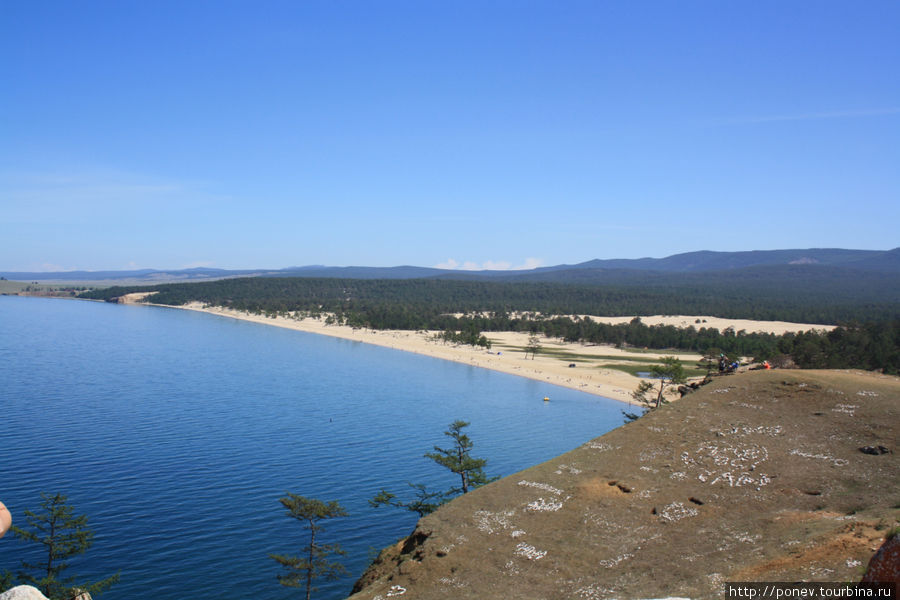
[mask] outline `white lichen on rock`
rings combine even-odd
[[[755,434],[762,434],[774,437],[783,433],[784,428],[780,425],[775,425],[769,426],[761,425],[756,427],[744,426],[733,426],[727,429],[714,431],[718,437],[722,437],[731,435],[744,436]]]
[[[554,487],[548,484],[523,480],[518,482],[519,486],[529,487],[543,490],[556,495],[561,495],[563,492],[563,490]]]
[[[634,555],[629,553],[625,553],[611,559],[602,560],[598,562],[599,565],[608,568],[612,568],[616,566],[620,563],[633,557]]]
[[[818,454],[813,454],[802,451],[798,449],[794,449],[789,453],[792,455],[810,459],[823,460],[831,462],[836,466],[845,466],[850,463],[848,460],[834,457],[820,453]]]
[[[573,465],[567,465],[563,464],[558,466],[558,468],[555,472],[555,474],[560,475],[567,472],[573,475],[577,475],[582,473],[582,470],[577,468]]]
[[[538,550],[534,546],[521,542],[516,547],[515,555],[524,557],[530,560],[539,560],[546,556],[547,551]]]
[[[590,449],[606,451],[614,449],[609,444],[601,442],[589,442],[583,447]]]
[[[486,511],[477,511],[473,516],[478,530],[484,533],[491,534],[498,533],[515,527],[509,519],[516,514],[514,509],[507,511],[496,512]]]
[[[531,502],[526,505],[526,510],[540,512],[555,512],[561,509],[563,505],[563,502],[555,499],[549,501],[541,497],[536,500]]]
[[[666,522],[674,522],[697,515],[699,511],[690,507],[686,507],[682,502],[673,502],[662,509],[658,514],[660,520]]]
[[[702,482],[714,485],[721,482],[726,483],[731,487],[752,486],[761,487],[771,482],[768,475],[755,473],[757,467],[768,459],[768,449],[757,444],[740,444],[718,443],[709,441],[701,443],[694,455],[685,450],[681,456],[682,462],[690,468],[697,468],[699,472],[697,478]]]
[[[521,571],[518,566],[514,560],[508,560],[504,566],[504,571],[507,575],[514,576],[519,575]]]

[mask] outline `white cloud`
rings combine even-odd
[[[525,263],[515,268],[517,270],[529,270],[537,268],[543,266],[543,260],[536,258],[530,257],[525,259]]]
[[[456,269],[459,267],[459,263],[455,260],[451,258],[444,262],[434,265],[434,268],[441,269]]]
[[[528,270],[540,267],[544,263],[541,259],[530,257],[525,259],[524,263],[515,267],[511,262],[502,260],[488,260],[482,263],[478,263],[473,261],[465,261],[461,263],[453,258],[449,258],[445,261],[433,266],[439,269],[476,271],[485,270]]]

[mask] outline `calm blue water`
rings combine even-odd
[[[23,510],[39,510],[40,491],[65,493],[78,514],[86,514],[96,535],[93,548],[73,562],[71,572],[96,579],[121,570],[121,581],[103,595],[104,600],[158,599],[293,598],[299,592],[277,584],[278,567],[267,553],[298,554],[305,532],[285,515],[277,499],[287,491],[324,500],[339,500],[351,516],[327,522],[323,541],[341,543],[348,554],[343,561],[352,575],[335,583],[322,582],[316,598],[343,598],[368,563],[370,548],[383,548],[411,531],[417,516],[397,509],[368,507],[367,501],[382,487],[402,494],[406,481],[422,482],[439,489],[454,486],[453,476],[422,456],[436,444],[447,446],[443,432],[454,419],[467,419],[476,457],[487,458],[489,475],[508,475],[572,449],[622,423],[620,403],[530,380],[379,347],[180,310],[51,299],[0,297],[0,499],[10,508],[16,525],[25,525]],[[37,559],[27,545],[10,535],[0,540],[0,569],[17,570],[21,558]]]

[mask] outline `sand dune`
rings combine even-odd
[[[797,333],[802,331],[817,330],[831,331],[836,326],[813,324],[795,323],[780,321],[758,321],[739,319],[730,319],[706,316],[662,315],[640,316],[642,322],[647,325],[671,325],[682,328],[692,326],[698,329],[703,328],[717,328],[720,332],[731,326],[736,332],[744,330],[748,333],[769,333],[780,335],[789,332]],[[628,323],[635,317],[602,317],[588,316],[593,320],[597,322],[613,324]]]

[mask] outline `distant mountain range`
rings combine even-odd
[[[723,273],[733,275],[739,272],[760,276],[771,269],[782,274],[793,266],[804,266],[803,271],[816,270],[847,274],[866,271],[869,276],[886,275],[900,275],[900,247],[886,251],[839,249],[798,249],[732,252],[699,251],[658,258],[592,260],[572,265],[565,264],[528,270],[464,271],[411,266],[381,267],[333,267],[314,265],[273,270],[265,269],[237,270],[202,268],[175,270],[86,271],[44,272],[0,272],[0,276],[13,281],[141,283],[187,282],[238,277],[314,277],[360,279],[394,279],[435,278],[519,281],[549,281],[562,283],[641,282],[653,281],[655,273],[664,280],[673,274]]]

